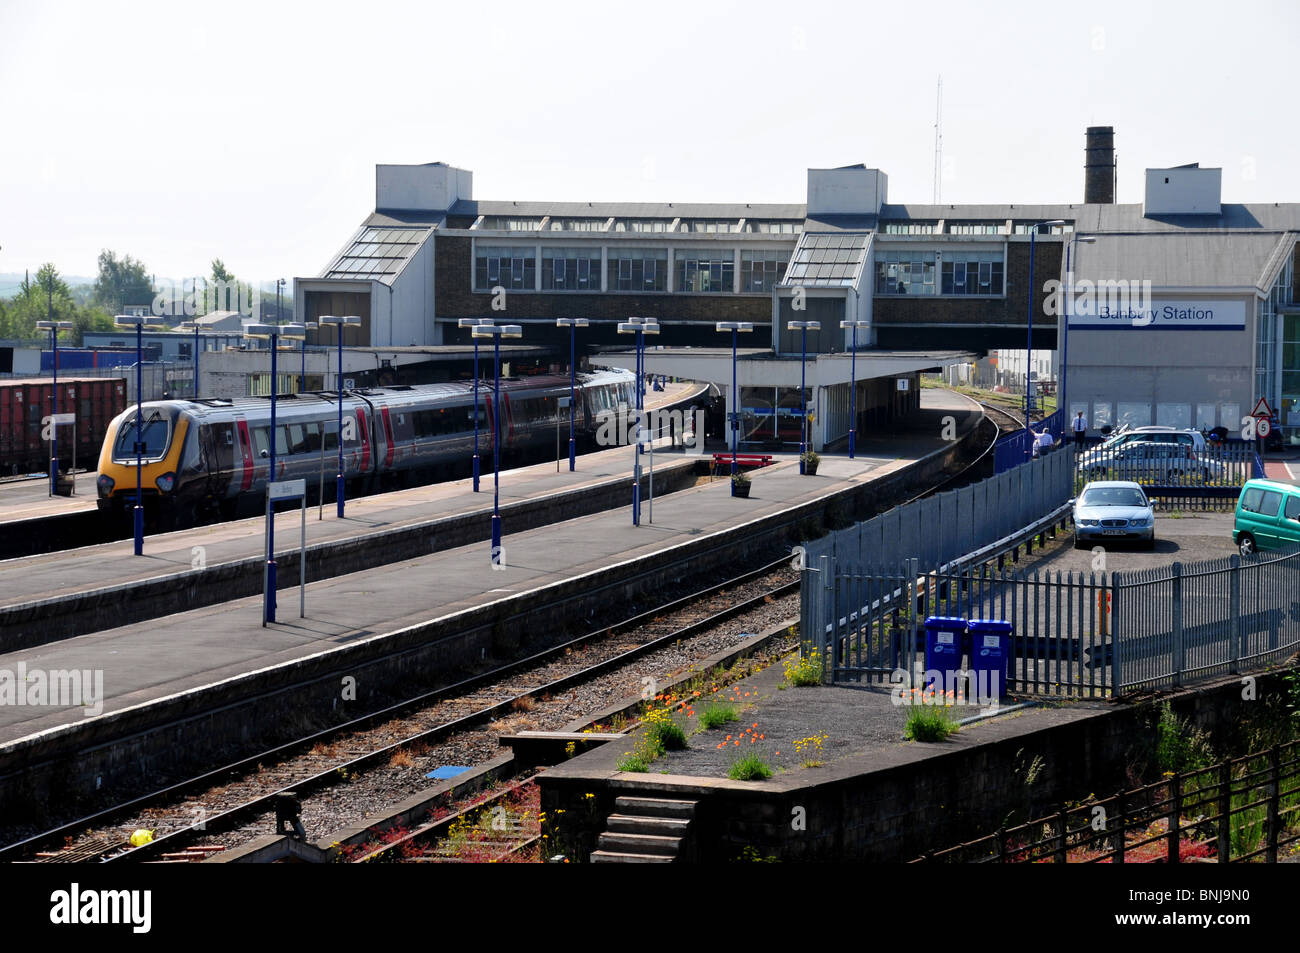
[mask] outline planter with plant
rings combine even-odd
[[[815,475],[820,461],[820,456],[813,451],[809,450],[800,455],[800,460],[804,465],[804,471],[805,475]]]
[[[738,471],[731,476],[732,495],[738,497],[748,497],[750,493],[751,481],[750,477],[742,471]]]

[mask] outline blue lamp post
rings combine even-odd
[[[298,387],[298,392],[304,392],[306,388],[305,384],[306,380],[306,357],[307,335],[304,333],[301,346],[302,364]],[[318,322],[309,321],[304,324],[306,333],[319,328]]]
[[[73,322],[63,321],[42,320],[35,323],[36,330],[46,330],[50,332],[53,377],[52,386],[52,415],[57,418],[59,411],[59,396],[57,374],[59,365],[58,356],[58,332],[65,330],[72,330]],[[50,496],[57,494],[58,470],[57,441],[57,424],[52,419],[50,430]],[[76,432],[74,428],[73,437],[75,446]]]
[[[569,407],[570,411],[569,462],[569,471],[574,472],[576,461],[575,419],[576,363],[576,328],[581,327],[589,327],[589,321],[585,318],[557,318],[556,323],[557,327],[569,327],[571,332],[570,395]]]
[[[275,623],[277,576],[274,540],[274,505],[270,497],[270,485],[276,481],[277,410],[278,376],[277,356],[280,338],[295,340],[305,338],[306,328],[303,324],[272,325],[250,324],[244,327],[244,337],[251,339],[269,339],[271,355],[270,433],[268,444],[269,468],[267,482],[267,539],[266,578],[264,610],[264,624]]]
[[[362,319],[358,316],[342,316],[324,315],[319,318],[319,324],[323,326],[332,326],[336,328],[338,353],[337,387],[338,391],[338,431],[337,435],[338,461],[338,470],[336,484],[337,517],[344,518],[345,508],[345,490],[343,444],[343,402],[342,335],[344,326],[359,326]]]
[[[625,322],[619,323],[617,327],[618,334],[635,334],[636,352],[635,369],[636,379],[635,390],[637,399],[636,418],[636,447],[634,459],[633,515],[633,526],[639,526],[640,522],[641,445],[644,426],[644,399],[643,366],[644,334],[659,334],[659,327],[656,318],[631,317]]]
[[[479,364],[479,338],[471,332],[474,350],[474,446],[472,460],[472,492],[479,492],[480,486],[479,421],[480,411],[479,406],[479,385],[480,381]],[[476,327],[492,325],[492,319],[462,318],[458,322],[459,327],[472,329]]]
[[[1071,261],[1071,253],[1076,243],[1092,244],[1096,242],[1096,237],[1075,235],[1066,245],[1066,297],[1063,320],[1061,369],[1060,373],[1061,379],[1060,393],[1057,406],[1064,409],[1064,417],[1068,420],[1071,410],[1066,397],[1069,321],[1072,314],[1074,297],[1073,292],[1073,273]]]
[[[472,334],[475,339],[492,339],[494,346],[495,380],[493,399],[493,417],[492,426],[494,441],[494,497],[493,514],[491,520],[491,534],[492,542],[491,559],[493,567],[502,565],[501,532],[501,523],[499,513],[499,485],[501,414],[500,385],[500,338],[522,338],[522,329],[521,325],[501,325],[481,324],[473,327]]]
[[[135,451],[137,475],[137,490],[133,512],[134,536],[134,554],[138,556],[143,554],[143,533],[142,476],[143,456],[145,448],[143,440],[142,389],[142,333],[144,325],[162,325],[162,317],[151,315],[116,315],[115,320],[115,327],[135,327],[137,340],[136,385],[137,402]]]
[[[851,388],[850,392],[851,402],[848,453],[850,459],[855,459],[856,435],[856,354],[857,346],[856,335],[859,328],[866,330],[870,326],[870,322],[858,320],[844,320],[840,322],[840,327],[844,329],[851,329],[852,336],[851,347]]]
[[[193,325],[194,338],[193,373],[193,397],[197,400],[199,390],[200,348],[200,326],[196,318]]]
[[[806,399],[806,336],[807,330],[820,330],[820,321],[790,321],[787,326],[789,330],[799,330],[801,334],[801,433],[799,467],[800,475],[807,473],[805,460],[807,429]]]
[[[1026,365],[1025,418],[1025,451],[1028,458],[1032,453],[1030,422],[1030,410],[1032,403],[1031,359],[1032,355],[1032,324],[1035,307],[1035,240],[1038,230],[1043,227],[1059,226],[1065,224],[1064,220],[1048,220],[1030,226],[1030,256],[1028,286],[1028,308]]]
[[[732,336],[732,363],[731,412],[729,416],[729,428],[731,435],[731,443],[732,455],[731,472],[733,476],[738,472],[737,455],[737,445],[740,422],[740,400],[737,382],[737,355],[738,333],[753,331],[753,322],[716,322],[716,330],[720,332],[730,331]]]

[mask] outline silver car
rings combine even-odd
[[[1173,484],[1219,482],[1226,478],[1225,464],[1208,451],[1196,452],[1189,445],[1141,440],[1133,440],[1114,447],[1101,446],[1079,454],[1076,466],[1084,476],[1096,479],[1112,476],[1152,483]]]
[[[1143,542],[1149,550],[1155,546],[1154,506],[1138,483],[1126,481],[1095,481],[1087,484],[1077,499],[1070,501],[1073,507],[1073,519],[1076,530],[1074,547],[1081,548],[1098,541],[1135,540]]]

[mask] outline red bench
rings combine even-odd
[[[747,467],[756,468],[771,465],[774,459],[772,455],[764,454],[738,453],[734,456],[738,467],[743,468]],[[725,467],[729,470],[733,458],[731,453],[713,453],[713,467],[715,471]]]

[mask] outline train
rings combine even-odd
[[[227,519],[263,511],[271,459],[270,397],[150,401],[141,405],[141,499],[149,520],[164,527],[188,526],[214,515]],[[462,472],[473,454],[476,403],[472,381],[421,385],[391,385],[345,390],[342,396],[344,476],[349,494],[415,485]],[[567,450],[569,377],[543,375],[501,381],[501,420],[495,419],[492,380],[478,383],[479,439],[483,473],[491,472],[494,434],[499,424],[502,451],[512,453],[555,446],[558,429]],[[324,391],[278,395],[275,441],[275,481],[306,479],[311,497],[332,493],[338,466],[339,394]],[[137,478],[137,411],[134,405],[111,421],[99,457],[97,486],[99,510],[112,513],[134,506]],[[605,414],[619,414],[634,406],[634,376],[630,371],[597,369],[576,377],[575,434],[583,446],[592,443]]]
[[[9,475],[48,471],[50,463],[50,443],[46,418],[53,413],[53,381],[49,378],[13,378],[0,380],[0,474]],[[79,470],[91,466],[98,456],[110,423],[126,407],[126,381],[122,378],[65,376],[58,380],[60,414],[72,413],[75,418],[75,440],[72,425],[60,425],[55,433],[61,470],[70,470],[74,456]]]

